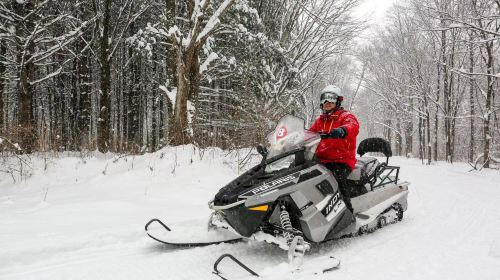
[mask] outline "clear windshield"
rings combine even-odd
[[[306,149],[305,156],[307,160],[311,160],[314,155],[317,145],[320,141],[320,137],[318,133],[311,132],[305,129],[303,119],[289,115],[287,115],[281,118],[276,127],[267,137],[270,145],[268,158],[270,158],[278,155],[298,148],[305,147]],[[294,162],[294,155],[290,155],[290,156],[283,158],[268,165],[266,172],[287,168]]]

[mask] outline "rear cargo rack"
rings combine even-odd
[[[385,164],[385,163],[381,163],[376,169],[374,173],[373,179],[371,180],[370,181],[371,190],[384,186],[388,184],[393,183],[397,184],[397,183],[399,179],[399,173],[400,167],[398,166],[391,166]]]

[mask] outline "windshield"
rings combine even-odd
[[[270,145],[268,158],[270,158],[278,155],[298,148],[304,147],[306,148],[305,157],[308,161],[313,158],[317,145],[321,139],[318,133],[311,132],[305,129],[303,119],[289,115],[287,115],[281,118],[276,127],[267,137]],[[265,171],[270,171],[288,168],[294,161],[294,155],[291,155],[269,164]]]

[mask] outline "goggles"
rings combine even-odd
[[[336,103],[338,98],[338,95],[334,93],[328,92],[324,92],[326,93],[321,94],[320,99],[320,104],[323,105],[327,102]]]

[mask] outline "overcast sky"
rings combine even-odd
[[[374,32],[376,28],[384,25],[385,14],[394,3],[398,2],[398,0],[362,0],[360,6],[355,10],[354,15],[357,18],[361,20],[368,20],[368,28],[360,34],[359,33],[356,42],[363,44],[363,41],[368,39],[373,36]]]
[[[378,23],[383,23],[384,14],[393,3],[397,2],[397,0],[363,0],[361,5],[357,9],[355,15],[364,19],[372,19]]]

